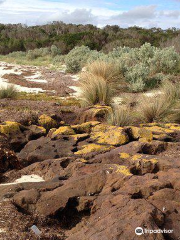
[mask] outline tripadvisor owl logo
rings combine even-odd
[[[141,227],[137,227],[135,230],[136,235],[140,235],[144,234],[143,229]]]
[[[169,234],[173,233],[173,230],[163,229],[145,229],[147,228],[144,229],[140,227],[137,227],[135,230],[136,235],[148,234],[146,233],[151,234],[155,234],[153,233],[157,234],[159,233],[163,234],[168,233]]]

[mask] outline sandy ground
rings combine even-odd
[[[10,183],[0,184],[0,187],[3,186],[13,185],[21,183],[24,183],[37,182],[35,183],[39,182],[43,182],[44,180],[43,178],[37,175],[31,174],[33,175],[25,175],[20,178],[15,180],[14,182]]]
[[[46,92],[52,95],[57,95],[65,97],[69,95],[73,96],[74,91],[73,86],[76,86],[79,78],[77,75],[66,74],[61,70],[51,70],[47,68],[43,67],[25,66],[18,65],[14,64],[9,64],[4,62],[0,62],[0,87],[6,87],[12,85],[16,87],[18,91],[26,92],[31,93],[35,93]]]

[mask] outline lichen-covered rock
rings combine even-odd
[[[97,143],[102,144],[107,144],[115,146],[122,145],[129,142],[129,138],[127,134],[123,128],[114,126],[110,126],[105,124],[101,124],[96,126],[92,129],[91,136],[91,138],[97,142]]]
[[[5,134],[7,136],[14,134],[20,133],[21,132],[20,128],[20,124],[16,122],[13,122],[8,121],[4,122],[4,123],[0,125],[0,133]]]
[[[94,152],[103,152],[108,151],[113,148],[110,146],[101,145],[92,143],[93,144],[89,144],[82,146],[82,149],[74,153],[76,155],[81,155],[88,154]]]
[[[83,124],[73,125],[71,126],[74,131],[78,134],[85,133],[90,133],[92,127],[93,127],[101,123],[97,121],[89,121],[91,122],[81,123]]]
[[[44,127],[33,125],[32,125],[27,129],[30,130],[30,134],[33,138],[36,137],[40,137],[46,135],[46,129]]]
[[[128,176],[132,176],[132,174],[127,166],[115,164],[114,164],[109,168],[115,171],[113,172],[124,174],[122,175]]]
[[[156,158],[152,158],[150,157],[144,158],[146,157],[140,154],[135,154],[137,155],[133,155],[129,160],[129,162],[131,166],[132,171],[136,174],[141,175],[146,173],[150,173],[157,172],[159,169],[158,164],[158,160]]]
[[[38,120],[39,125],[43,127],[48,130],[52,128],[56,128],[58,125],[58,123],[53,119],[49,116],[45,114],[44,114],[40,116]]]
[[[76,141],[82,141],[88,138],[89,138],[89,134],[85,133],[81,134],[77,134],[73,135],[70,136]]]
[[[150,142],[153,140],[153,136],[152,131],[149,130],[145,128],[141,127],[140,128],[138,127],[130,127],[129,130],[130,128],[130,133],[131,137],[135,140],[139,139]]]
[[[54,139],[58,139],[63,135],[74,135],[75,133],[73,129],[72,130],[71,126],[63,126],[57,129],[57,130],[53,132],[51,138]]]
[[[112,108],[109,106],[94,105],[94,106],[89,108],[84,111],[82,112],[84,113],[80,113],[81,115],[79,117],[80,122],[95,121],[100,121],[104,120],[108,113],[112,111]]]

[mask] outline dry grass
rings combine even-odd
[[[111,125],[119,126],[122,127],[132,125],[134,121],[134,117],[131,109],[126,106],[120,106],[116,108],[112,110],[112,111],[107,117],[107,122]]]
[[[141,116],[146,122],[167,121],[168,119],[169,118],[173,116],[174,110],[175,107],[179,98],[179,88],[177,85],[173,84],[168,81],[164,83],[160,90],[162,93],[153,97],[142,97],[139,104],[139,111]]]
[[[81,98],[81,105],[84,106],[90,106],[98,104],[103,105],[110,105],[111,103],[112,96],[112,92],[111,88],[108,84],[104,79],[104,78],[92,75],[93,74],[87,74],[86,79],[83,79],[80,84],[81,90],[82,91]]]
[[[122,77],[122,76],[119,69],[117,65],[110,63],[102,61],[95,61],[87,66],[87,68],[88,72],[98,77],[101,77],[109,83],[115,83],[121,79]]]

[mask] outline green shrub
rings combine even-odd
[[[9,57],[16,58],[26,57],[26,52],[18,51],[17,52],[13,52],[8,54]]]
[[[61,54],[60,49],[57,48],[57,46],[53,45],[51,47],[51,56],[54,57]]]
[[[9,98],[13,99],[17,97],[18,93],[17,89],[12,85],[9,86],[0,88],[0,99]]]
[[[73,72],[74,71],[75,73],[82,69],[85,65],[87,62],[88,58],[90,55],[91,51],[88,47],[84,46],[80,46],[82,47],[76,47],[67,54],[65,58],[65,63],[67,66],[67,71]]]
[[[126,74],[126,76],[125,74],[126,80],[129,84],[129,89],[133,92],[141,92],[145,90],[147,80],[149,76],[149,69],[146,65],[141,63],[142,64],[138,64],[131,68],[129,70]]]
[[[81,70],[81,66],[79,61],[75,59],[69,59],[67,60],[66,61],[66,71],[70,73],[77,73]]]
[[[55,56],[52,60],[53,64],[63,64],[64,62],[65,56],[63,55],[59,55]]]

